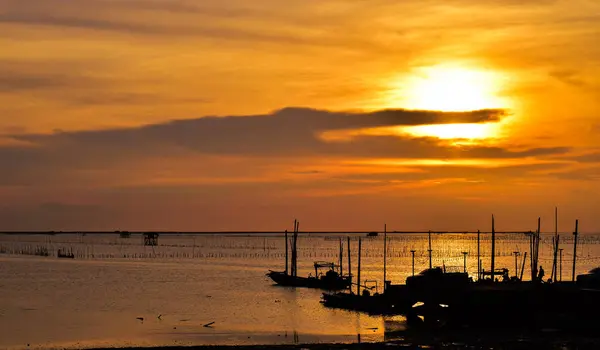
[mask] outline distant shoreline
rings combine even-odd
[[[0,231],[0,234],[11,235],[88,235],[108,235],[126,233],[124,234],[139,235],[149,233],[155,233],[167,235],[262,235],[276,235],[283,234],[285,230],[277,231]],[[396,231],[387,231],[387,234],[477,234],[478,231],[445,231],[441,230],[421,231]],[[299,231],[298,234],[364,234],[375,233],[383,235],[384,231]],[[524,230],[520,231],[495,231],[496,234],[523,234],[533,232],[530,230]],[[555,234],[555,231],[542,232],[540,234]],[[591,232],[579,232],[579,234],[600,234]],[[479,231],[482,234],[490,234],[492,231]],[[569,232],[559,232],[559,234],[572,234]]]

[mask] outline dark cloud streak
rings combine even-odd
[[[416,138],[405,136],[380,136],[362,135],[343,142],[326,141],[319,136],[322,131],[369,128],[386,126],[497,121],[503,115],[502,111],[490,110],[456,113],[424,111],[388,110],[369,112],[335,112],[302,108],[286,108],[270,114],[249,116],[207,117],[125,129],[73,132],[57,132],[53,134],[16,134],[3,137],[17,141],[16,145],[0,147],[0,160],[10,171],[0,173],[0,185],[33,185],[58,186],[77,182],[80,175],[90,180],[94,174],[109,176],[111,169],[135,169],[135,163],[154,164],[144,176],[151,179],[153,170],[160,172],[162,159],[192,160],[207,159],[193,176],[210,176],[212,167],[221,167],[220,159],[225,161],[229,158],[247,159],[236,176],[241,177],[251,172],[246,167],[262,167],[249,159],[262,159],[267,164],[289,166],[290,160],[300,160],[303,165],[308,167],[323,160],[376,159],[504,159],[538,157],[567,154],[569,147],[522,148],[515,149],[481,145],[454,147],[431,138]],[[302,174],[314,174],[310,168]],[[30,146],[19,146],[19,142]]]
[[[166,146],[181,147],[202,154],[258,156],[326,156],[389,157],[393,156],[420,157],[435,157],[443,148],[434,140],[406,138],[391,136],[360,136],[351,142],[325,142],[318,134],[325,131],[408,125],[448,123],[478,123],[498,120],[504,113],[498,110],[486,110],[456,113],[449,113],[426,111],[386,110],[365,113],[335,112],[302,108],[287,108],[268,115],[218,117],[207,117],[146,126],[138,128],[80,132],[68,132],[49,135],[14,135],[15,138],[52,147],[63,147],[68,144],[70,149],[86,149],[93,153],[130,153],[139,154],[151,149],[162,149]],[[510,157],[512,153],[492,148],[447,151],[444,156],[466,156],[470,153],[478,157],[493,156]],[[545,152],[540,149],[515,153],[516,157],[532,155]]]

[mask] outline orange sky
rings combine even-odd
[[[295,217],[301,220],[306,230],[370,230],[382,227],[385,221],[391,229],[487,229],[490,214],[495,212],[499,229],[533,229],[540,215],[550,231],[554,206],[559,206],[561,230],[570,231],[577,217],[584,231],[599,231],[600,169],[600,3],[592,0],[558,1],[481,1],[243,0],[0,0],[0,162],[5,166],[0,176],[0,230],[106,229],[111,230],[276,230],[288,228]]]

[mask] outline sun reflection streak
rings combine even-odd
[[[460,166],[486,168],[497,168],[509,166],[539,164],[572,164],[574,161],[551,159],[546,160],[531,158],[516,158],[496,159],[482,158],[478,159],[474,158],[468,159],[421,159],[417,158],[415,159],[403,158],[391,159],[377,159],[355,160],[347,161],[346,164],[354,164],[380,166]]]

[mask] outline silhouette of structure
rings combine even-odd
[[[143,233],[144,246],[157,246],[158,244],[158,240],[159,234],[154,232]]]

